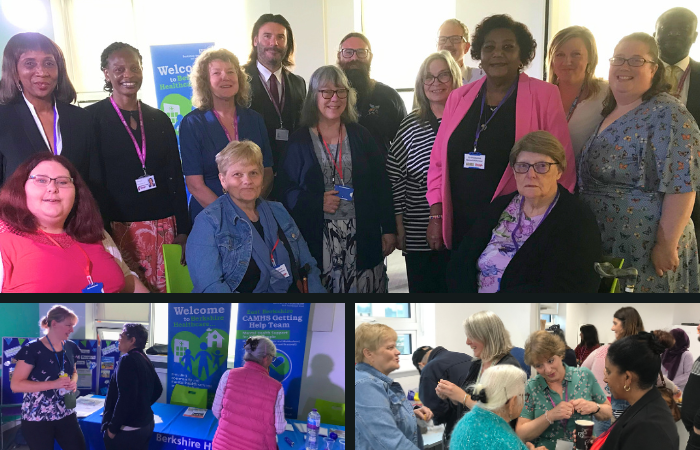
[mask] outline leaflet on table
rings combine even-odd
[[[74,409],[76,413],[79,418],[88,416],[92,414],[97,411],[104,406],[105,400],[106,399],[100,398],[88,397],[78,397],[76,400],[76,406]]]
[[[185,412],[183,415],[185,417],[202,418],[206,415],[207,409],[203,409],[191,407],[189,407]]]

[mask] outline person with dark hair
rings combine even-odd
[[[542,130],[548,131],[558,139],[564,148],[567,165],[558,182],[572,193],[575,185],[575,165],[568,127],[557,87],[520,72],[534,59],[536,42],[526,26],[507,15],[494,15],[486,18],[476,27],[470,51],[473,59],[482,61],[480,65],[487,74],[484,78],[455,90],[446,102],[441,125],[433,146],[427,180],[427,198],[430,205],[430,216],[426,239],[431,249],[458,249],[461,242],[492,200],[501,195],[513,193],[517,188],[515,174],[509,167],[509,157],[515,142],[531,131]]]
[[[392,141],[395,137],[402,121],[406,115],[406,106],[397,91],[389,86],[370,78],[370,73],[373,56],[370,43],[366,36],[358,32],[351,32],[341,39],[337,55],[337,65],[344,71],[351,85],[357,92],[357,110],[360,124],[368,129],[376,142],[384,157],[386,159]]]
[[[105,403],[101,429],[106,450],[119,450],[123,449],[146,450],[155,426],[154,417],[151,406],[162,395],[163,387],[152,363],[144,351],[148,338],[148,331],[142,324],[128,323],[124,325],[118,341],[121,355],[111,378]]]
[[[78,322],[78,317],[72,310],[60,305],[54,305],[39,322],[44,334],[40,339],[33,340],[21,348],[14,358],[17,362],[10,384],[13,393],[24,393],[21,410],[21,429],[30,450],[53,450],[55,440],[64,450],[83,450],[87,447],[74,410],[75,398],[73,392],[77,391],[78,374],[75,368],[76,359],[80,353],[78,346],[69,338]]]
[[[550,332],[556,336],[564,343],[565,347],[565,354],[562,359],[565,364],[570,367],[578,367],[575,351],[571,348],[567,344],[564,331],[557,325],[553,325],[550,329]]]
[[[633,33],[620,40],[610,61],[609,81],[610,91],[604,103],[603,120],[582,151],[579,172],[580,197],[594,212],[601,232],[604,254],[624,259],[626,264],[639,270],[636,292],[700,292],[700,276],[697,240],[690,215],[695,200],[696,190],[700,189],[700,164],[696,155],[700,148],[700,129],[684,105],[668,94],[656,41],[647,33]]]
[[[90,114],[76,106],[70,104],[76,101],[76,92],[68,77],[65,60],[62,51],[54,41],[39,33],[28,32],[17,34],[10,38],[4,50],[0,83],[0,187],[30,155],[47,152],[64,156],[74,164],[83,179],[89,183],[95,195],[101,187],[89,177],[95,169],[91,158],[95,141]]]
[[[103,226],[99,211],[89,189],[71,162],[63,156],[45,152],[32,155],[21,164],[0,190],[0,291],[5,292],[58,292],[69,293],[90,292],[120,292],[125,286],[125,279],[121,269],[103,245]],[[50,267],[52,270],[38,270],[39,267]]]
[[[185,244],[191,227],[187,207],[187,200],[176,135],[169,117],[163,112],[140,102],[137,97],[143,78],[141,53],[129,44],[114,42],[101,53],[101,66],[105,79],[105,91],[111,93],[109,97],[86,108],[92,115],[98,145],[93,153],[99,162],[99,172],[95,177],[103,187],[100,207],[104,222],[129,267],[152,292],[166,292],[162,244],[177,244],[182,246],[181,264],[185,261]]]
[[[681,413],[681,417],[684,426],[689,434],[686,450],[700,450],[700,356],[698,356],[693,364],[683,395]],[[700,341],[700,324],[696,327],[698,343]]]
[[[594,325],[587,324],[580,327],[580,332],[581,342],[575,349],[577,365],[580,366],[593,351],[600,347],[597,330]]]
[[[252,101],[249,107],[263,116],[272,155],[273,172],[275,176],[280,169],[283,158],[286,153],[289,135],[299,129],[302,104],[306,95],[306,81],[300,76],[289,71],[294,64],[294,37],[290,24],[282,15],[262,14],[254,24],[251,35],[252,50],[248,62],[242,67],[251,79]],[[272,191],[266,197],[270,200],[281,200],[277,187],[272,184]]]
[[[686,385],[693,366],[693,357],[689,350],[690,340],[686,332],[680,328],[676,328],[669,331],[675,340],[674,345],[662,354],[662,374],[669,379],[682,391]]]

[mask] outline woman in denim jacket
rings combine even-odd
[[[362,323],[355,331],[355,419],[356,423],[355,434],[355,448],[359,450],[382,449],[393,449],[410,450],[423,449],[423,440],[417,425],[416,416],[428,422],[432,417],[432,412],[425,406],[414,410],[400,384],[389,378],[388,374],[399,368],[399,351],[396,346],[397,334],[392,328],[382,324]]]
[[[308,278],[308,292],[326,292],[320,281],[320,271],[305,242],[292,218],[281,204],[260,199],[263,183],[263,161],[261,149],[251,141],[231,141],[216,157],[220,180],[225,194],[205,208],[197,218],[187,243],[186,254],[190,274],[194,287],[193,292],[285,293],[305,290],[301,278]]]

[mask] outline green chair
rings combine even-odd
[[[598,293],[620,293],[620,286],[617,278],[612,279],[606,278],[602,278]],[[609,256],[603,256],[601,263],[602,262],[608,262],[612,264],[614,268],[618,269],[622,268],[624,262],[624,258],[620,258]]]
[[[163,250],[164,264],[166,283],[166,293],[191,293],[193,289],[193,284],[190,277],[188,267],[180,265],[181,254],[182,250],[180,244],[165,244],[162,246]]]
[[[327,401],[320,399],[316,399],[315,407],[321,416],[321,422],[327,424],[345,426],[345,404],[343,404]]]
[[[171,397],[170,404],[174,404],[179,405],[198,408],[207,409],[207,390],[202,388],[194,388],[181,385],[175,385]]]

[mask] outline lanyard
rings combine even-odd
[[[524,195],[521,199],[518,218],[518,222],[512,233],[511,238],[513,243],[515,247],[515,252],[519,251],[519,246],[516,239],[516,232],[521,228],[522,207],[525,199]],[[540,224],[543,222],[550,212],[553,206],[556,202],[559,196],[559,192],[558,191],[555,198],[549,206],[544,215],[539,223]]]
[[[677,87],[677,91],[675,95],[678,98],[680,98],[683,87],[687,77],[689,75],[690,71],[690,65],[688,65],[688,66],[684,72],[683,75],[680,80]]]
[[[62,352],[62,357],[61,370],[59,376],[64,373],[65,353],[65,351]],[[57,353],[50,340],[47,334],[47,339],[50,344],[52,349],[54,351],[54,355],[56,358],[58,364],[58,358],[56,354]]]
[[[114,100],[112,96],[110,96],[110,100],[112,105],[132,140],[137,152],[137,154],[142,165],[144,176],[146,175],[145,163],[146,157],[146,144],[145,131],[143,121],[143,117],[140,102],[137,102],[138,106],[140,126],[141,128],[141,137],[142,143],[140,148],[134,136],[130,127],[126,122],[119,108]]]
[[[274,252],[279,242],[279,237],[278,237],[276,242],[271,251],[270,256],[271,261],[273,268],[276,266],[275,259],[273,255]]]
[[[343,174],[342,169],[342,125],[341,123],[339,134],[338,147],[335,160],[332,156],[329,148],[322,136],[320,130],[317,126],[319,138],[322,142],[326,151],[329,156],[329,158],[333,164],[336,171],[341,181],[341,184],[344,186]]]
[[[269,88],[261,73],[258,71],[259,76],[266,91],[275,108],[280,120],[280,128],[283,128],[283,121],[281,112],[284,108],[285,100],[285,88],[284,77],[283,72],[280,80],[281,88],[281,102],[273,98]],[[274,73],[272,73],[270,77],[271,78]]]
[[[224,125],[218,112],[214,109],[212,109],[213,112],[224,130],[226,136],[230,143],[232,141],[231,137],[228,131]],[[235,140],[237,141],[239,140],[238,125],[238,116],[236,113],[234,120],[234,130]]]
[[[518,82],[518,78],[517,77],[513,84],[509,89],[489,118],[484,124],[480,124],[484,109],[486,94],[486,83],[484,83],[482,90],[482,96],[481,109],[479,119],[479,125],[476,132],[474,144],[474,153],[478,153],[477,149],[477,145],[481,132],[485,130],[488,124],[493,118],[505,102],[513,93]]]
[[[566,399],[565,401],[569,402],[568,393],[568,381],[565,385],[565,391]],[[563,427],[566,428],[566,426],[568,419],[562,419],[560,422]],[[556,406],[549,393],[549,391],[547,395],[548,395],[549,399],[553,406],[553,408],[556,407]]]
[[[77,247],[84,255],[86,260],[86,264],[83,269],[86,276],[87,280],[90,285],[94,284],[91,277],[91,273],[90,268],[91,262],[87,254],[78,243],[79,242],[74,242]],[[55,245],[63,250],[64,250],[54,239],[42,230],[37,229],[42,233]]]
[[[566,119],[567,123],[568,123],[576,108],[580,97],[584,89],[585,84],[586,83],[582,84],[581,88],[578,94],[574,100],[567,114]]]

